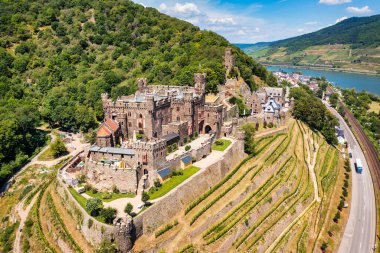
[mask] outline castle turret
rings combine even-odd
[[[232,50],[231,48],[226,48],[225,53],[224,65],[227,69],[231,70],[235,65],[235,59],[233,55]]]
[[[138,87],[138,91],[142,92],[146,87],[147,83],[147,79],[145,78],[138,78],[137,81]]]
[[[195,73],[194,76],[195,89],[197,94],[203,94],[205,93],[206,81],[206,76],[208,76],[204,73]]]
[[[121,218],[117,218],[113,221],[114,229],[114,234],[115,240],[117,243],[118,248],[119,252],[125,253],[130,252],[133,246],[133,239],[134,237],[132,233],[133,233],[133,222],[132,218],[128,215],[127,215],[126,219]]]

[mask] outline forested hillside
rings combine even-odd
[[[148,8],[123,0],[106,1],[96,0],[60,0],[14,1],[0,0],[0,183],[31,155],[37,146],[43,145],[45,137],[36,129],[43,121],[52,126],[74,131],[88,131],[97,127],[103,116],[100,98],[100,93],[107,92],[114,98],[122,94],[130,94],[136,90],[136,77],[146,77],[149,83],[193,85],[193,73],[201,71],[207,73],[207,91],[212,92],[217,90],[217,85],[224,82],[225,72],[223,65],[224,50],[228,45],[233,48],[241,74],[254,90],[256,86],[251,75],[257,75],[263,80],[272,80],[264,67],[256,63],[239,49],[231,45],[222,37],[212,32],[202,31],[189,23],[159,13],[156,9]]]
[[[260,62],[270,64],[280,64],[306,66],[311,66],[362,72],[367,73],[380,74],[380,14],[368,17],[353,17],[340,22],[336,24],[308,34],[273,42],[255,44],[250,47],[242,49],[247,53],[256,59]]]

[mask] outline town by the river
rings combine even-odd
[[[355,90],[359,91],[365,91],[379,95],[380,95],[380,75],[371,75],[352,73],[341,72],[324,70],[319,70],[299,68],[290,67],[272,66],[267,66],[267,69],[271,71],[283,71],[288,73],[297,72],[302,72],[303,75],[314,77],[320,77],[324,76],[328,80],[335,85],[339,87],[352,89],[351,88],[357,89]]]

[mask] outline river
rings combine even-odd
[[[274,71],[282,70],[288,73],[295,72],[302,72],[303,75],[315,77],[320,77],[324,76],[329,81],[335,85],[344,88],[350,88],[348,89],[354,88],[358,91],[365,91],[376,94],[380,96],[380,75],[371,75],[352,73],[341,72],[325,70],[318,70],[297,68],[287,67],[271,66],[267,66],[267,70]]]

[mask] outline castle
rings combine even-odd
[[[246,121],[257,122],[261,121],[270,122],[279,125],[284,118],[290,102],[286,93],[283,88],[264,87],[255,92],[251,92],[250,88],[241,77],[227,80],[226,84],[219,87],[219,93],[215,95],[209,95],[205,93],[206,81],[206,74],[195,73],[194,78],[194,87],[182,86],[147,85],[147,79],[141,78],[137,79],[138,89],[133,95],[119,97],[113,102],[106,93],[101,95],[105,118],[98,130],[96,144],[90,148],[87,154],[84,171],[89,183],[102,190],[109,190],[115,185],[121,192],[135,192],[152,186],[154,181],[162,179],[159,172],[164,169],[169,170],[176,168],[176,161],[170,161],[167,156],[167,147],[172,145],[183,146],[191,139],[200,135],[208,134],[213,137],[212,141],[221,136],[233,136],[239,126],[239,117],[237,106],[230,104],[228,99],[234,96],[242,98],[249,110]],[[225,51],[225,66],[228,71],[235,67],[235,59],[230,48]],[[208,147],[203,149],[200,157],[207,155],[211,151],[209,142]]]

